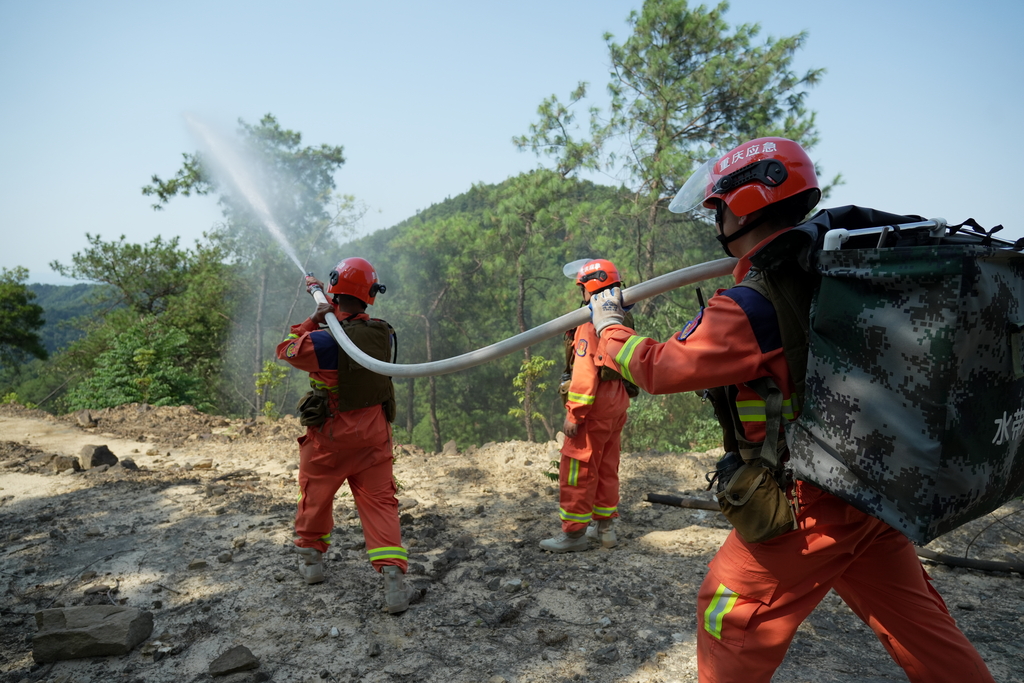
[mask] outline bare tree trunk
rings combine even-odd
[[[406,420],[406,427],[409,434],[409,438],[411,439],[415,422],[414,417],[415,378],[409,378],[408,381],[407,399]]]
[[[255,321],[255,345],[254,374],[258,373],[262,371],[263,354],[263,318],[268,277],[265,270],[260,273],[260,284]],[[263,400],[259,392],[254,387],[256,415],[259,415],[263,408]]]
[[[435,376],[430,376],[428,381],[429,413],[435,449],[439,453],[442,449],[441,437],[436,408],[436,380]],[[432,352],[432,334],[430,318],[436,310],[446,294],[450,284],[446,284],[438,294],[426,313],[419,316],[424,320],[425,332],[426,361],[430,363],[433,359]]]
[[[440,452],[442,448],[441,438],[436,409],[436,376],[430,376],[428,384],[429,388],[429,406],[430,420],[434,442],[435,452]],[[432,361],[431,327],[429,318],[424,315],[425,327],[425,337],[426,353],[427,363]]]
[[[556,434],[555,430],[546,417],[541,414],[539,418],[548,436],[548,441],[555,440]]]
[[[523,419],[526,430],[527,441],[532,442],[536,441],[533,424],[532,415],[533,410],[532,406],[533,380],[527,376],[524,381],[524,396],[523,405],[524,415]],[[520,332],[524,332],[528,329],[525,317],[525,279],[523,275],[521,261],[517,259],[517,298],[516,302],[517,318]],[[523,350],[525,363],[531,359],[531,352],[529,346]]]

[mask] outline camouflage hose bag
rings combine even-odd
[[[937,236],[924,230],[902,230],[898,227],[921,219],[850,206],[821,211],[810,220],[776,239],[751,260],[761,272],[782,272],[793,267],[793,253],[801,266],[818,277],[808,315],[805,384],[798,418],[785,426],[790,465],[796,478],[815,485],[923,543],[991,511],[1024,492],[1024,307],[1024,239],[1013,245],[955,227]],[[880,242],[878,233],[852,238],[841,250],[820,249],[828,229],[856,230],[893,225]],[[799,365],[790,360],[785,322],[780,318],[784,345],[795,381]]]

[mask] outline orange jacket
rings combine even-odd
[[[276,352],[277,358],[309,373],[311,384],[319,388],[336,391],[338,384],[338,367],[339,347],[329,332],[307,318],[302,323],[292,326],[288,337],[277,346]],[[332,393],[330,401],[331,415],[322,426],[307,428],[307,435],[323,450],[336,451],[346,448],[361,448],[379,444],[390,437],[390,428],[381,405],[342,412],[336,411],[336,399]],[[364,313],[353,317],[354,320],[368,320],[369,316]]]
[[[745,286],[717,291],[703,310],[678,333],[662,343],[638,335],[630,328],[615,324],[603,332],[597,360],[616,369],[626,378],[652,394],[663,394],[702,390],[719,386],[738,385],[736,402],[746,440],[754,442],[764,441],[764,401],[744,383],[763,377],[771,377],[784,395],[783,414],[789,420],[795,420],[799,407],[794,405],[794,387],[785,357],[775,310],[771,303],[759,293]],[[733,273],[736,282],[740,282],[751,268],[749,254],[738,261]],[[756,246],[750,253],[755,253],[780,233],[776,233]]]
[[[600,367],[596,359],[598,354],[598,340],[593,323],[588,322],[577,327],[574,338],[574,359],[572,375],[566,404],[568,420],[579,425],[587,418],[598,420],[611,419],[624,413],[629,408],[629,397],[621,381],[600,381],[598,374]]]

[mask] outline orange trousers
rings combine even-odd
[[[957,626],[931,582],[908,539],[893,528],[813,486],[800,481],[797,493],[802,506],[798,529],[760,544],[747,544],[733,530],[713,560],[698,594],[697,654],[700,683],[768,682],[784,657],[799,625],[832,588],[874,632],[894,661],[901,666],[912,683],[955,683],[994,682],[984,662]]]
[[[560,517],[563,531],[570,533],[584,529],[592,519],[608,519],[618,516],[619,488],[620,438],[622,429],[626,421],[626,413],[609,420],[586,420],[580,424],[575,437],[567,437],[562,449],[559,471],[560,495]]]
[[[404,574],[407,569],[407,551],[402,547],[397,498],[393,474],[393,458],[391,440],[373,446],[330,452],[317,448],[313,440],[304,436],[299,439],[300,445],[299,483],[300,493],[295,522],[296,546],[314,548],[324,553],[329,546],[334,523],[333,508],[335,494],[347,480],[360,518],[366,546],[373,567],[379,572],[384,565],[399,566]]]

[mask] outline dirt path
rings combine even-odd
[[[544,476],[557,456],[556,444],[500,443],[449,455],[427,455],[412,447],[396,447],[404,542],[410,550],[411,578],[426,596],[402,616],[383,613],[380,577],[370,570],[350,496],[339,495],[326,583],[310,587],[300,581],[290,549],[299,427],[292,418],[272,424],[225,420],[179,409],[128,406],[98,415],[95,429],[10,407],[0,409],[0,681],[180,683],[207,680],[209,663],[232,645],[246,645],[261,661],[260,669],[219,681],[583,681],[639,683],[695,681],[695,596],[708,562],[729,529],[718,513],[653,506],[642,501],[646,493],[702,495],[703,474],[716,454],[633,454],[623,457],[620,547],[552,557],[535,546],[558,529],[556,486]],[[1024,587],[1020,576],[928,566],[954,617],[980,650],[998,680],[1024,682]],[[906,680],[872,635],[835,595],[831,593],[800,629],[775,682],[870,683]],[[114,602],[151,610],[156,624],[153,637],[129,655],[34,666],[30,655],[35,612],[42,607]],[[995,521],[1024,507],[1018,501],[929,545],[938,551],[992,560],[1020,559],[1024,513]],[[84,444],[104,445],[141,468],[59,473],[48,465],[54,455],[76,455]]]

